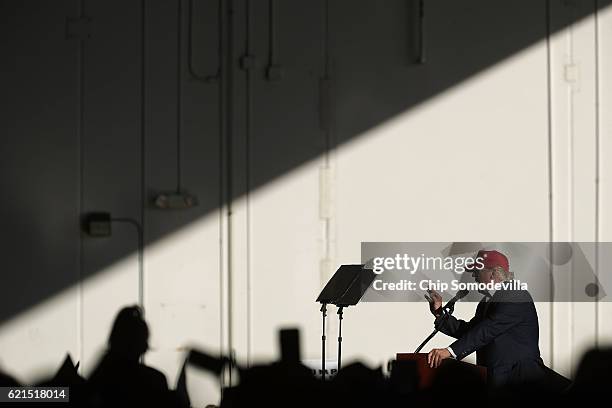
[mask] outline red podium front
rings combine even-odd
[[[435,376],[438,369],[429,367],[427,360],[427,353],[398,353],[396,356],[396,360],[401,361],[416,361],[417,372],[419,376],[419,389],[427,388],[432,385]],[[461,364],[478,371],[478,373],[484,382],[486,382],[487,372],[485,367],[451,359],[444,360],[443,364]]]

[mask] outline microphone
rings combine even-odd
[[[448,301],[444,307],[442,307],[442,314],[452,314],[454,311],[454,307],[456,302],[461,299],[465,297],[469,292],[469,290],[464,289],[459,291],[458,291],[453,298]]]

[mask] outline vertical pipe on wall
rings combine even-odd
[[[334,139],[332,113],[332,66],[330,46],[331,39],[330,28],[330,0],[323,0],[322,5],[322,39],[321,43],[323,72],[319,84],[319,91],[320,95],[319,102],[320,127],[324,141],[323,164],[320,170],[320,212],[319,216],[323,225],[324,243],[320,271],[321,284],[323,284],[330,278],[334,263],[332,241],[332,224],[333,182],[332,159],[336,143]]]
[[[421,64],[425,64],[426,60],[426,37],[425,28],[426,30],[425,21],[425,0],[417,0],[417,6],[418,8],[417,13],[418,29],[417,52],[416,63]]]
[[[219,203],[219,229],[220,243],[219,247],[220,265],[220,320],[221,324],[220,331],[220,343],[224,354],[230,354],[233,347],[232,340],[231,269],[231,247],[230,243],[231,231],[231,158],[230,150],[231,144],[231,79],[232,37],[231,33],[232,25],[231,11],[233,6],[231,2],[219,1],[218,17],[219,21],[219,70],[218,74],[219,78],[218,98],[219,102],[219,136],[220,140],[219,147],[220,162],[219,181],[220,188]],[[221,397],[226,386],[232,387],[232,369],[223,372],[221,383]]]
[[[323,71],[319,84],[320,100],[319,98],[320,127],[324,141],[323,161],[319,177],[319,219],[322,224],[324,244],[322,250],[322,258],[320,262],[320,284],[325,284],[333,272],[335,263],[334,258],[332,218],[333,214],[333,181],[332,160],[336,144],[334,139],[332,113],[332,66],[330,45],[331,41],[330,34],[330,0],[323,0],[322,5],[322,39],[321,43]],[[323,323],[322,366],[324,372],[324,367],[326,340],[332,336],[325,336],[325,316],[323,316]],[[333,320],[327,324],[327,330],[333,332],[335,321]]]
[[[268,68],[276,64],[276,26],[276,7],[275,0],[268,0],[268,14],[269,19],[268,24]]]
[[[600,86],[599,47],[599,0],[594,0],[594,43],[595,53],[594,57],[595,61],[594,65],[595,71],[595,153],[595,225],[595,264],[595,277],[597,282],[601,282],[599,274],[599,252],[600,230],[599,226],[600,210],[600,118],[599,110],[600,108],[600,94],[599,90]],[[599,297],[595,297],[595,303],[595,343],[595,347],[599,347]]]
[[[251,155],[252,115],[252,54],[252,5],[251,0],[246,0],[245,25],[246,29],[245,42],[245,49],[246,55],[250,60],[245,71],[245,120],[246,124],[245,129],[245,155],[244,160],[246,171],[246,187],[245,191],[246,217],[246,249],[247,303],[248,312],[247,319],[247,363],[250,367],[252,359],[252,342],[253,328],[252,324],[253,316],[252,298],[253,282],[251,263],[251,217],[250,204],[251,182],[251,165],[250,161]]]
[[[575,122],[576,116],[574,102],[574,95],[573,84],[567,82],[564,87],[567,110],[566,122],[565,124],[567,131],[566,155],[565,159],[568,167],[567,194],[567,230],[564,238],[571,242],[575,239],[575,210],[576,206],[575,199],[575,167],[574,163],[575,141]],[[566,1],[562,6],[572,17],[565,31],[564,41],[566,59],[563,63],[567,66],[574,66],[574,18],[573,14],[576,5]],[[569,341],[569,346],[567,350],[567,354],[569,363],[567,367],[567,375],[571,376],[573,372],[575,339],[574,332],[574,303],[569,303],[564,316],[562,317],[564,321],[570,322],[565,328]],[[569,294],[574,294],[574,279],[570,278],[568,283],[569,287]],[[552,322],[556,327],[558,322],[554,321]]]
[[[268,81],[279,81],[282,77],[281,67],[278,62],[277,27],[277,4],[275,0],[268,0],[268,60],[265,74]]]
[[[84,329],[83,325],[84,305],[84,290],[83,286],[84,278],[84,258],[83,253],[84,249],[80,218],[83,212],[84,196],[84,146],[83,142],[84,134],[84,75],[85,53],[85,44],[82,39],[78,41],[77,74],[78,89],[77,104],[77,129],[78,151],[79,179],[79,184],[78,211],[77,216],[79,232],[79,238],[78,261],[79,269],[78,273],[79,279],[77,315],[78,338],[77,345],[79,352],[78,359],[81,363],[78,370],[82,373],[84,369],[84,363],[82,362],[84,354]],[[80,18],[84,17],[84,0],[77,0],[77,14]]]
[[[547,106],[548,148],[547,152],[548,168],[548,203],[549,221],[548,230],[549,242],[553,241],[553,224],[554,220],[553,213],[553,171],[552,148],[552,102],[551,55],[551,29],[550,0],[546,0],[545,5],[546,9],[545,12],[546,20],[545,24],[546,28],[546,47],[547,51],[546,66],[547,90]],[[554,368],[553,364],[554,346],[553,338],[554,328],[554,308],[551,303],[549,310],[549,328],[550,334],[549,345],[551,360],[551,367]],[[554,283],[551,278],[549,291],[552,295],[552,300],[554,300]],[[549,244],[549,259],[553,259],[553,246]],[[552,265],[549,265],[550,271],[552,277]]]
[[[140,214],[139,235],[140,244],[139,253],[139,300],[142,308],[145,309],[145,283],[144,258],[144,242],[146,223],[145,219],[146,215],[147,198],[146,193],[146,110],[147,106],[146,99],[146,7],[146,0],[141,0],[141,31],[140,90],[140,150],[140,184]]]
[[[223,211],[221,213],[221,249],[222,269],[222,275],[225,270],[225,278],[226,290],[221,293],[226,295],[224,303],[222,298],[222,302],[227,308],[226,312],[227,336],[226,342],[222,342],[227,348],[227,352],[231,353],[234,346],[232,323],[233,311],[232,285],[233,273],[232,250],[232,212],[233,190],[232,151],[234,111],[233,104],[234,86],[233,82],[234,54],[234,0],[230,0],[226,3],[222,1],[219,3],[226,5],[227,9],[220,7],[220,24],[223,25],[220,50],[221,72],[221,85],[219,91],[220,109],[221,165],[221,198]],[[230,368],[227,374],[228,387],[232,385],[232,372]],[[226,220],[225,226],[222,220]]]
[[[182,190],[181,158],[182,154],[182,103],[182,32],[183,26],[182,21],[183,17],[182,6],[182,0],[177,0],[177,62],[176,60],[177,67],[176,77],[177,83],[176,122],[176,153],[177,157],[176,164],[176,192],[181,192]]]
[[[221,50],[218,48],[218,53],[219,61],[215,72],[213,73],[202,74],[198,73],[194,65],[193,44],[193,30],[194,8],[194,4],[195,0],[189,0],[189,7],[187,17],[187,25],[188,23],[187,32],[187,69],[190,76],[193,79],[207,83],[214,83],[218,81],[221,74]],[[221,37],[222,33],[222,14],[221,10],[224,4],[223,0],[218,0],[218,44],[220,48],[222,45]]]

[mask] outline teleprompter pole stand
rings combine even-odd
[[[338,342],[338,357],[337,370],[339,371],[341,368],[341,359],[342,337],[342,330],[343,310],[343,306],[339,306],[337,314],[338,314],[339,320]]]
[[[322,314],[322,338],[321,336],[322,344],[322,362],[321,366],[322,372],[322,380],[325,381],[326,374],[325,363],[326,336],[325,333],[325,321],[327,314],[327,303],[322,303],[321,309],[320,310]]]
[[[376,275],[371,269],[367,269],[361,264],[353,264],[349,265],[341,265],[336,271],[326,284],[317,298],[316,302],[321,303],[322,323],[322,362],[321,366],[322,370],[322,381],[326,380],[325,357],[326,342],[325,327],[326,314],[328,305],[335,305],[338,309],[339,323],[338,340],[338,369],[341,369],[341,345],[342,341],[341,326],[343,318],[343,311],[345,307],[356,305],[372,282]]]

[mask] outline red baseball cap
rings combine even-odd
[[[506,256],[500,252],[493,250],[480,250],[476,256],[476,260],[480,259],[480,262],[484,265],[481,269],[489,269],[497,267],[502,267],[507,273],[509,270],[509,262]],[[466,271],[473,271],[478,269],[475,265],[475,263],[471,263],[473,264],[466,265]]]

